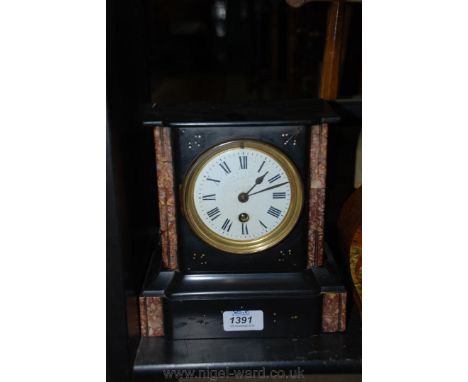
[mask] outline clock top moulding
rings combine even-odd
[[[154,131],[158,195],[159,203],[162,259],[162,268],[168,270],[179,270],[178,254],[177,215],[173,152],[170,128],[182,127],[187,128],[205,126],[227,127],[240,126],[268,126],[295,125],[310,126],[308,199],[309,199],[308,221],[307,268],[323,266],[324,240],[324,218],[328,124],[338,122],[340,118],[324,100],[302,100],[254,103],[227,104],[193,103],[181,105],[170,105],[160,106],[153,104],[151,108],[145,110],[144,125],[152,127]]]
[[[154,104],[144,111],[144,125],[151,127],[160,126],[175,127],[224,126],[240,125],[264,125],[271,126],[287,124],[306,125],[338,123],[340,118],[326,101],[318,99],[301,99],[294,100],[261,102],[229,103],[218,104],[199,102],[169,105],[162,105]]]

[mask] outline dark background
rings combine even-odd
[[[309,3],[297,9],[289,6],[282,0],[153,0],[144,3],[145,23],[145,52],[153,102],[212,101],[237,101],[317,97],[324,49],[328,2]],[[347,7],[347,20],[349,24],[339,97],[351,97],[360,93],[361,67],[361,4],[351,2]]]

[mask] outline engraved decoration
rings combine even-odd
[[[200,148],[203,142],[203,138],[201,134],[195,134],[189,142],[187,147],[189,150],[198,149]]]
[[[291,145],[296,147],[297,141],[298,132],[293,133],[289,133],[282,133],[281,136],[283,141],[283,145],[286,146]]]

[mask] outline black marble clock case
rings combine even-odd
[[[232,140],[251,139],[267,143],[283,151],[295,164],[301,176],[304,185],[303,206],[300,218],[292,231],[285,239],[275,246],[259,253],[243,255],[227,253],[214,248],[204,242],[195,235],[187,223],[180,209],[178,209],[179,249],[179,262],[180,270],[187,273],[226,272],[242,272],[295,271],[304,269],[306,264],[306,257],[304,253],[307,243],[307,222],[308,200],[306,196],[308,173],[308,158],[309,128],[305,126],[284,125],[272,126],[238,125],[234,124],[229,125],[213,126],[177,127],[173,129],[176,189],[181,189],[187,172],[198,156],[213,146]]]
[[[174,172],[176,191],[178,238],[178,268],[170,270],[161,269],[160,258],[156,253],[148,270],[140,299],[142,333],[152,325],[160,326],[163,320],[163,330],[151,335],[163,335],[172,339],[284,337],[308,337],[323,330],[324,296],[328,293],[346,293],[335,271],[329,264],[332,259],[330,255],[325,256],[327,266],[306,269],[307,247],[307,228],[310,128],[314,124],[331,123],[340,120],[325,101],[317,100],[301,100],[264,104],[222,105],[170,107],[150,111],[144,123],[149,127],[164,126],[170,128],[173,146]],[[253,139],[268,143],[282,150],[295,164],[302,178],[304,187],[304,203],[300,219],[289,236],[277,245],[265,251],[251,255],[238,255],[226,253],[213,248],[196,237],[188,225],[180,208],[180,189],[187,171],[199,155],[215,145],[237,139]],[[256,331],[223,331],[223,312],[233,310],[262,310],[264,315],[264,329]],[[152,301],[161,308],[152,313],[146,308]]]

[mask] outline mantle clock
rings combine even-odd
[[[306,337],[322,332],[344,331],[346,324],[346,291],[335,271],[333,260],[324,249],[324,213],[328,127],[339,119],[327,103],[321,100],[296,100],[298,101],[214,105],[210,104],[191,104],[150,108],[145,114],[144,123],[154,134],[156,172],[155,181],[158,197],[160,232],[160,256],[156,256],[148,270],[140,299],[140,322],[142,336],[165,336],[173,339],[271,337]]]

